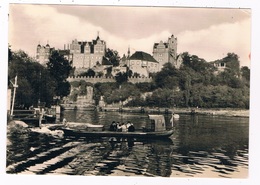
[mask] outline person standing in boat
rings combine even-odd
[[[171,127],[173,127],[174,123],[174,119],[173,121],[174,117],[174,113],[172,113],[172,116],[170,120]]]
[[[66,118],[63,118],[62,122],[66,127],[67,122]]]

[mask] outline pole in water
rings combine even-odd
[[[13,115],[14,105],[16,90],[17,86],[18,88],[17,81],[17,74],[15,78],[15,83],[14,84],[11,82],[14,88],[13,97],[11,111],[11,117]]]
[[[44,111],[43,107],[40,111],[39,120],[39,128],[41,128],[41,125],[44,112]]]

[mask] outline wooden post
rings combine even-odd
[[[15,100],[16,88],[18,87],[17,82],[17,74],[15,78],[15,83],[13,85],[14,88],[13,97],[11,111],[11,116],[13,116],[14,104]],[[12,82],[11,81],[11,83],[12,83]]]
[[[42,118],[43,118],[44,110],[43,108],[40,109],[39,122],[39,128],[41,128]]]

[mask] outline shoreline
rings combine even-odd
[[[249,109],[245,109],[225,108],[177,108],[158,108],[140,107],[104,107],[99,111],[112,112],[123,112],[142,113],[161,113],[170,114],[174,113],[179,114],[192,114],[207,115],[218,116],[237,117],[245,117],[249,118],[250,114],[250,110]]]
[[[197,108],[199,109],[194,109],[196,114],[206,115],[219,116],[236,117],[245,117],[249,118],[250,112],[250,110],[248,109],[219,109],[207,109]],[[174,109],[174,112],[180,114],[188,114],[192,111],[188,109],[181,109],[176,108],[178,109]]]

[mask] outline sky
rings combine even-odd
[[[136,51],[143,51],[152,55],[153,44],[161,41],[166,42],[168,38],[173,34],[178,40],[178,44],[177,53],[188,52],[192,55],[196,55],[204,59],[208,62],[224,58],[229,52],[233,52],[239,56],[240,65],[250,67],[250,61],[249,57],[251,50],[251,9],[225,8],[188,8],[160,7],[122,6],[106,6],[62,5],[26,4],[9,4],[9,22],[8,41],[14,51],[21,49],[33,57],[36,55],[36,48],[38,44],[44,45],[48,44],[56,49],[64,49],[64,44],[69,45],[74,38],[80,41],[90,41],[97,38],[98,33],[102,40],[106,41],[107,47],[118,51],[120,56],[127,54],[128,46],[132,55]]]

